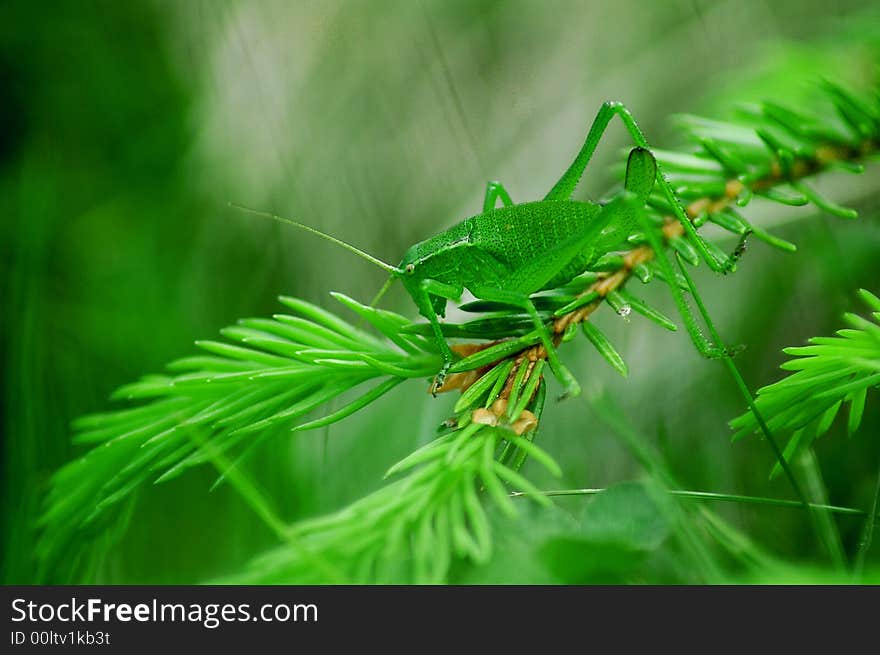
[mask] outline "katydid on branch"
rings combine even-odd
[[[575,378],[560,362],[548,328],[531,299],[532,294],[562,285],[584,272],[602,256],[637,229],[645,229],[652,249],[662,250],[660,238],[646,219],[645,207],[655,185],[672,208],[686,235],[713,271],[726,272],[733,267],[734,258],[721,259],[708,249],[688,218],[658,166],[641,131],[629,111],[621,103],[607,102],[601,107],[575,160],[543,199],[516,205],[500,182],[488,183],[482,213],[465,219],[446,230],[409,248],[398,266],[392,266],[340,240],[298,222],[235,205],[241,209],[273,218],[326,238],[391,273],[391,279],[399,279],[415,303],[420,314],[429,321],[444,361],[432,384],[432,394],[440,390],[455,357],[442,332],[439,318],[444,316],[448,301],[458,301],[466,288],[476,299],[504,303],[524,310],[532,320],[538,337],[546,350],[550,367],[568,396],[581,391]],[[623,191],[604,204],[570,199],[610,121],[617,114],[637,145],[629,153]],[[703,355],[717,356],[698,329],[696,320],[678,288],[667,258],[658,251],[664,273],[690,335]]]

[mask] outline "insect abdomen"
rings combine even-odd
[[[470,219],[470,238],[473,243],[507,265],[512,270],[516,270],[542,256],[543,252],[555,245],[574,239],[583,234],[592,220],[601,209],[598,205],[572,201],[541,201],[497,209]],[[546,287],[557,286],[569,280],[585,270],[592,260],[592,255],[589,249],[580,253],[554,275]]]

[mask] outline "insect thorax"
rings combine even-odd
[[[454,266],[454,258],[452,254],[455,248],[469,240],[470,219],[465,219],[443,232],[411,246],[404,255],[399,267],[402,271],[407,271],[408,267],[412,267],[417,277],[422,278],[441,278],[444,271]]]

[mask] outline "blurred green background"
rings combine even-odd
[[[127,1],[0,4],[0,378],[2,385],[2,581],[35,582],[35,522],[50,473],[78,451],[69,444],[69,421],[80,414],[106,409],[111,390],[189,351],[193,342],[242,317],[273,314],[281,292],[334,309],[331,289],[367,302],[383,281],[382,273],[329,244],[228,208],[228,200],[289,215],[341,237],[386,260],[397,261],[408,246],[479,210],[486,180],[500,178],[517,202],[541,197],[569,163],[602,100],[626,101],[654,145],[677,146],[672,116],[681,111],[726,116],[738,101],[764,97],[794,101],[821,75],[875,84],[880,41],[849,36],[878,30],[863,12],[872,2],[773,1],[594,1],[161,2]],[[879,177],[876,165],[860,178],[829,175],[817,187],[863,213],[856,223],[758,203],[748,211],[801,249],[791,256],[755,244],[734,277],[716,279],[701,269],[697,280],[727,341],[748,346],[739,362],[752,389],[777,379],[782,347],[837,329],[844,310],[859,309],[853,292],[862,285],[880,293],[880,231],[877,224]],[[726,421],[743,411],[741,400],[721,367],[696,355],[686,337],[603,311],[596,317],[630,363],[630,378],[622,381],[587,344],[570,347],[564,358],[585,386],[603,387],[650,438],[654,439],[685,488],[790,497],[785,480],[767,481],[772,453],[756,439],[730,444]],[[332,511],[378,487],[385,468],[427,440],[455,402],[451,395],[432,400],[419,385],[404,385],[371,409],[335,427],[328,440],[312,432],[268,441],[247,470],[287,521]],[[142,493],[112,548],[95,541],[96,563],[88,582],[193,583],[233,571],[275,539],[230,489],[207,493],[215,472],[203,469]],[[639,467],[581,401],[548,406],[540,443],[564,466],[564,480],[545,479],[538,467],[525,469],[543,486],[598,487],[639,476]],[[864,426],[852,440],[838,426],[816,446],[831,503],[866,508],[880,459],[880,413],[870,396]],[[718,510],[765,547],[788,560],[822,565],[824,559],[801,512],[731,505]],[[613,181],[608,169],[628,140],[616,127],[600,148],[580,193],[596,196]],[[852,550],[862,521],[839,519],[844,544]],[[386,298],[386,306],[412,316],[408,298],[398,288]],[[662,287],[651,288],[643,296],[673,313]]]

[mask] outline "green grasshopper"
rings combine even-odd
[[[603,254],[626,238],[636,226],[644,229],[647,234],[657,230],[646,218],[644,209],[655,184],[666,199],[693,245],[713,270],[725,273],[733,267],[735,257],[723,259],[709,250],[682,209],[668,181],[663,176],[639,127],[624,104],[607,101],[600,109],[576,158],[546,196],[539,201],[516,204],[499,182],[488,183],[482,213],[466,218],[448,229],[409,248],[398,266],[392,266],[342,241],[303,224],[262,212],[253,212],[299,227],[336,243],[388,271],[392,279],[399,279],[417,306],[419,313],[429,321],[444,362],[432,385],[432,393],[439,391],[455,358],[442,332],[440,321],[449,300],[458,301],[466,288],[477,299],[502,303],[525,310],[533,322],[540,341],[546,350],[551,370],[563,386],[565,395],[577,395],[581,389],[575,379],[559,360],[548,329],[532,302],[531,294],[562,285],[587,270]],[[615,115],[620,117],[636,144],[628,156],[623,192],[604,205],[570,199],[609,122]],[[707,356],[719,355],[701,334],[672,274],[664,275],[697,349]],[[649,240],[667,274],[672,271],[658,240],[652,233]]]

